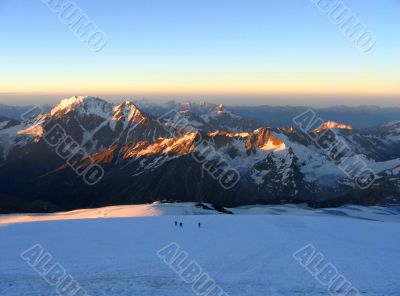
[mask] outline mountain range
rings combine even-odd
[[[363,129],[375,127],[400,118],[400,107],[382,107],[371,105],[363,105],[361,106],[337,106],[313,108],[319,115],[328,121],[344,122],[358,129]],[[292,124],[292,119],[299,114],[309,109],[307,106],[274,106],[268,105],[250,106],[243,105],[239,106],[228,106],[229,110],[235,114],[247,119],[255,121],[262,125],[278,128]],[[214,108],[215,104],[211,104],[206,102],[194,103],[170,101],[165,103],[155,103],[146,99],[132,100],[132,102],[143,111],[158,117],[172,109],[184,109],[188,104],[194,113],[201,114],[207,113]],[[13,106],[0,104],[0,116],[18,120],[20,120],[22,114],[34,106]],[[50,111],[55,106],[47,104],[40,107],[46,112]]]
[[[315,207],[336,206],[347,204],[358,204],[367,205],[399,203],[400,183],[400,121],[389,121],[367,129],[359,129],[344,122],[326,121],[307,129],[301,128],[308,111],[302,109],[294,115],[289,126],[272,127],[252,117],[246,117],[232,109],[219,104],[170,103],[161,106],[140,102],[127,101],[116,105],[95,97],[76,97],[63,100],[50,110],[45,109],[42,114],[30,117],[24,116],[20,120],[0,117],[0,212],[44,212],[125,204],[134,204],[158,201],[183,201],[208,202],[216,205],[233,207],[241,205],[256,204],[305,203]],[[361,167],[369,176],[351,175]],[[338,144],[346,148],[339,151]]]

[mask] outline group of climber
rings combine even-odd
[[[176,227],[180,226],[182,228],[183,227],[183,223],[181,222],[179,222],[175,221],[175,225]],[[200,228],[201,228],[201,224],[199,221],[198,226]]]

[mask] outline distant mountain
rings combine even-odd
[[[339,107],[319,108],[313,108],[318,114],[322,118],[326,121],[331,121],[342,122],[352,126],[358,129],[370,128],[379,125],[383,124],[389,121],[398,120],[400,117],[400,108],[396,107],[386,108],[382,108],[374,106],[363,106],[357,107],[337,106]],[[296,107],[290,106],[256,106],[252,107],[246,106],[232,106],[228,108],[233,112],[248,119],[254,120],[273,127],[291,126],[294,117],[311,108],[303,106]]]
[[[262,123],[236,115],[223,105],[221,104],[214,104],[203,102],[198,103],[184,102],[177,102],[171,101],[165,104],[153,104],[142,100],[134,102],[140,109],[154,116],[172,119],[169,117],[178,115],[183,116],[188,120],[190,124],[204,131],[226,130],[232,132],[248,131],[253,130],[262,125]]]
[[[35,107],[30,105],[28,106],[12,106],[8,105],[0,104],[0,117],[4,117],[12,119],[19,121],[21,120],[21,115],[31,109]],[[41,105],[41,108],[46,112],[47,112],[53,107],[50,105]]]
[[[19,120],[18,122],[17,120],[2,116],[0,116],[0,130],[9,128],[15,126],[19,124]]]
[[[115,105],[96,97],[73,97],[62,101],[49,111],[31,119],[0,128],[0,212],[52,211],[120,204],[152,202],[158,200],[208,202],[223,206],[233,206],[251,204],[308,203],[313,206],[336,206],[349,203],[368,205],[372,204],[399,203],[400,177],[400,151],[399,122],[390,122],[369,130],[359,130],[349,125],[332,121],[323,123],[306,132],[289,125],[279,128],[265,127],[255,121],[244,118],[231,109],[218,104],[183,104],[169,103],[168,107],[157,107],[159,115],[154,116],[156,106],[147,105],[144,109],[130,101]],[[345,172],[355,170],[361,165],[365,171],[374,173],[374,182],[362,189],[366,179]],[[97,173],[89,170],[95,165],[102,168],[104,175],[98,183],[92,182]]]
[[[396,120],[368,129],[362,131],[362,135],[368,138],[372,142],[373,142],[375,147],[384,151],[388,158],[395,158],[400,157],[400,150],[399,146],[400,142],[400,121]]]

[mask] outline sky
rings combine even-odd
[[[311,0],[206,0],[200,1],[130,0],[98,1],[78,0],[74,2],[107,37],[107,43],[100,51],[94,52],[59,18],[60,13],[51,10],[46,4],[49,0],[0,0],[0,103],[15,105],[34,103],[50,103],[75,95],[92,95],[111,100],[126,98],[144,98],[157,101],[178,99],[215,101],[239,105],[270,104],[318,105],[355,104],[400,105],[400,0],[343,0],[350,10],[376,37],[376,45],[367,53],[360,51]],[[72,1],[64,0],[66,7]]]

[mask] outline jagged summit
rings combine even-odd
[[[56,105],[50,112],[52,115],[57,113],[61,111],[69,111],[74,109],[75,107],[76,106],[83,103],[84,101],[93,100],[93,97],[85,96],[74,96],[74,97],[63,99],[57,104]]]
[[[114,108],[113,119],[114,120],[134,121],[138,123],[144,121],[146,118],[136,105],[130,101],[126,100],[126,101],[122,103]]]
[[[103,117],[107,114],[110,114],[113,108],[113,105],[104,100],[96,97],[88,96],[75,96],[68,99],[64,99],[53,108],[49,113],[53,116],[61,116],[68,113],[72,111],[77,111],[80,113],[95,114],[102,115]]]
[[[71,112],[77,113],[77,115],[91,116],[95,116],[112,122],[123,121],[126,126],[126,122],[134,122],[138,123],[146,120],[146,118],[141,110],[131,101],[127,100],[118,105],[115,105],[96,97],[90,96],[75,96],[70,98],[61,100],[49,113],[48,116],[52,117],[61,118]]]
[[[224,105],[222,104],[220,104],[215,107],[215,112],[219,115],[225,114],[224,113]]]
[[[332,205],[346,203],[372,204],[390,202],[396,203],[399,194],[400,158],[399,146],[400,136],[394,132],[400,123],[394,122],[370,131],[353,130],[351,126],[331,121],[326,122],[317,129],[321,133],[330,128],[340,130],[340,141],[352,153],[345,155],[347,159],[362,159],[367,167],[375,172],[377,180],[365,194],[355,191],[352,177],[343,172],[337,159],[332,159],[325,149],[294,128],[281,129],[269,128],[232,113],[222,105],[214,105],[210,108],[194,104],[184,104],[172,109],[158,109],[156,113],[143,110],[142,106],[128,100],[116,105],[91,96],[76,96],[62,101],[49,112],[34,121],[26,121],[13,126],[7,126],[7,120],[0,129],[0,177],[8,193],[24,200],[22,210],[29,209],[31,201],[23,199],[33,194],[32,201],[45,201],[43,208],[55,207],[59,209],[102,205],[126,202],[149,202],[157,199],[191,201],[199,199],[226,205],[254,203],[308,202],[320,205]],[[68,137],[107,172],[97,187],[88,187],[43,138],[56,125],[61,126]],[[218,185],[219,179],[206,173],[208,171],[218,176],[230,170],[241,174],[237,184],[228,191]],[[83,170],[90,163],[74,159]]]
[[[353,127],[345,124],[340,123],[333,121],[326,121],[318,128],[313,131],[318,132],[319,132],[323,131],[327,129],[338,129],[349,130],[353,130]]]

